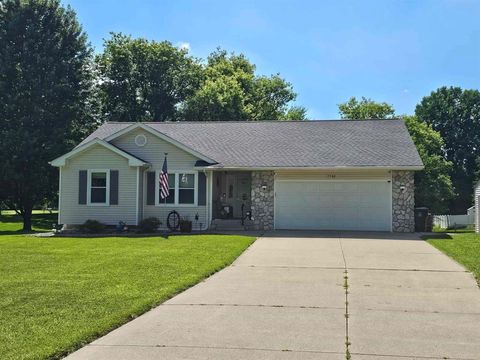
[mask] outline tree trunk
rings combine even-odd
[[[31,216],[32,218],[32,209],[24,209],[26,210],[22,213],[23,221],[23,230],[24,232],[28,232],[32,231]]]

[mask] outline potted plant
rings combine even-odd
[[[180,232],[184,233],[188,233],[192,232],[192,221],[191,221],[187,218],[182,218],[179,222]]]

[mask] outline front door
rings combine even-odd
[[[250,201],[251,181],[251,177],[249,173],[228,173],[226,176],[226,203],[233,207],[233,218],[241,218],[242,214],[242,205],[244,205],[244,212],[249,211],[251,206]]]

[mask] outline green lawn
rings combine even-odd
[[[478,282],[480,283],[480,236],[474,233],[459,233],[457,234],[441,234],[428,236],[424,237],[428,240],[428,242],[455,260],[463,265],[474,274]]]
[[[15,214],[15,212],[10,210],[2,210],[0,216],[0,236],[3,235],[16,234],[22,232],[22,220],[21,216]],[[32,216],[32,230],[35,232],[48,231],[52,230],[52,226],[56,224],[58,216],[56,212],[52,213],[36,210]]]
[[[463,228],[454,229],[456,228],[448,229],[447,229],[436,226],[433,227],[433,232],[444,233],[473,233],[475,232],[475,228],[474,225],[469,225]]]
[[[35,359],[58,358],[146,311],[229,264],[253,242],[255,238],[243,236],[201,235],[171,236],[167,239],[161,237],[125,238],[116,237],[98,238],[40,238],[23,235],[11,235],[15,230],[14,221],[0,222],[0,359]]]

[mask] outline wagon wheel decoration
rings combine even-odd
[[[175,231],[179,228],[180,220],[180,216],[178,212],[174,210],[170,212],[167,217],[167,227],[171,232]]]

